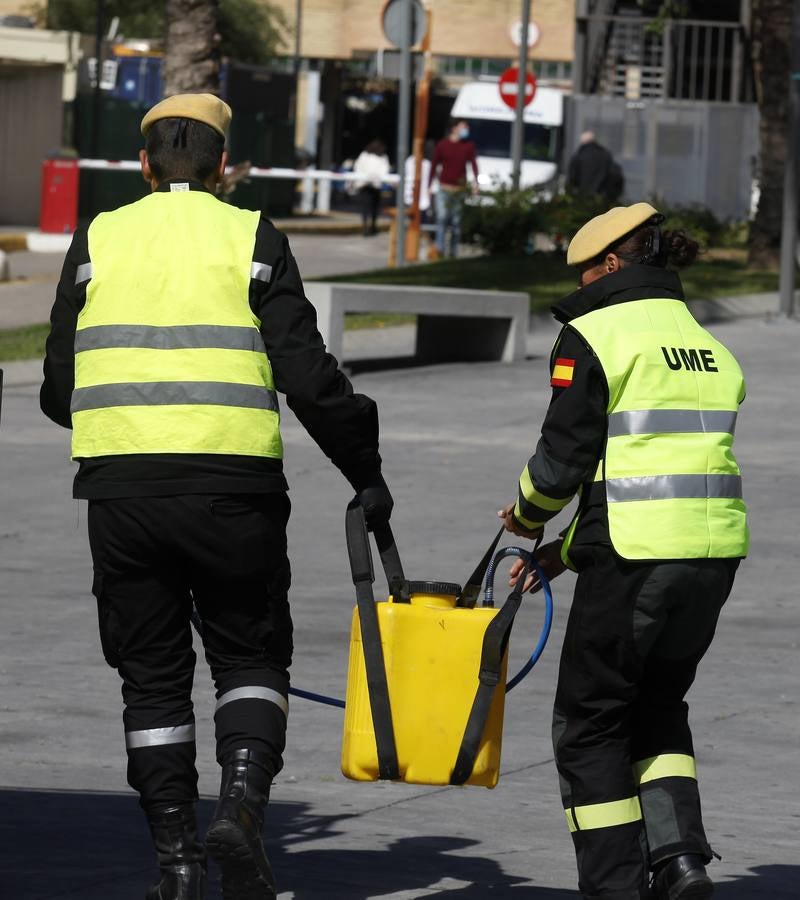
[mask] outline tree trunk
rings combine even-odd
[[[750,231],[749,265],[759,268],[777,268],[779,264],[782,221],[783,184],[787,153],[790,76],[790,47],[792,31],[792,3],[787,0],[754,0],[752,11],[753,51],[757,97],[760,113],[760,145],[759,168],[760,197],[756,215]]]
[[[218,0],[166,0],[166,17],[167,29],[164,73],[165,81],[165,96],[186,92],[206,92],[218,94],[220,89],[219,70],[220,63],[218,21]]]

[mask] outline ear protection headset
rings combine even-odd
[[[665,216],[659,213],[651,217],[646,224],[650,226],[645,252],[639,260],[641,264],[663,267],[666,265],[668,249],[661,232],[660,225],[665,219]]]

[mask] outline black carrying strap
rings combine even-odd
[[[480,562],[466,583],[456,603],[458,607],[474,608],[476,604],[484,578],[497,546],[505,531],[505,526],[502,526]]]
[[[374,572],[364,511],[356,498],[348,505],[345,524],[347,545],[353,581],[355,586],[370,704],[375,735],[380,779],[387,780],[398,780],[400,776],[379,622],[373,592]],[[393,580],[397,590],[401,591],[405,582],[399,556],[388,522],[376,529],[375,537],[391,590]]]
[[[513,622],[520,606],[530,563],[526,560],[513,590],[503,606],[489,624],[484,635],[479,674],[479,684],[469,716],[460,748],[450,781],[454,785],[463,785],[471,775],[494,694],[500,679],[501,666]],[[500,533],[490,548],[489,554],[490,558],[504,529]]]

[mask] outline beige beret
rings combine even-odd
[[[648,203],[640,202],[626,207],[616,207],[590,220],[576,234],[568,246],[567,259],[568,265],[578,265],[593,259],[622,237],[646,222],[653,216],[658,215],[658,211]]]
[[[155,121],[166,118],[182,118],[194,120],[206,124],[225,137],[232,115],[229,105],[214,95],[207,93],[185,93],[171,96],[158,103],[147,112],[141,122],[141,132],[145,137],[149,128]]]

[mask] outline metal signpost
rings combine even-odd
[[[789,90],[787,157],[785,167],[783,201],[783,217],[781,237],[780,276],[780,313],[787,317],[793,316],[795,309],[795,288],[796,282],[798,219],[798,164],[797,156],[800,149],[800,58],[800,0],[794,0],[791,53],[791,74]]]
[[[427,23],[426,11],[419,0],[389,0],[384,9],[383,16],[384,33],[389,41],[399,48],[401,52],[397,155],[397,169],[399,178],[396,207],[397,225],[396,231],[397,239],[396,261],[398,266],[405,265],[406,218],[405,195],[405,162],[409,153],[411,101],[411,47],[417,44],[424,35]]]
[[[525,93],[529,51],[530,12],[531,0],[522,0],[522,14],[520,48],[518,68],[516,115],[512,137],[512,185],[514,190],[519,190],[524,136],[524,119]]]

